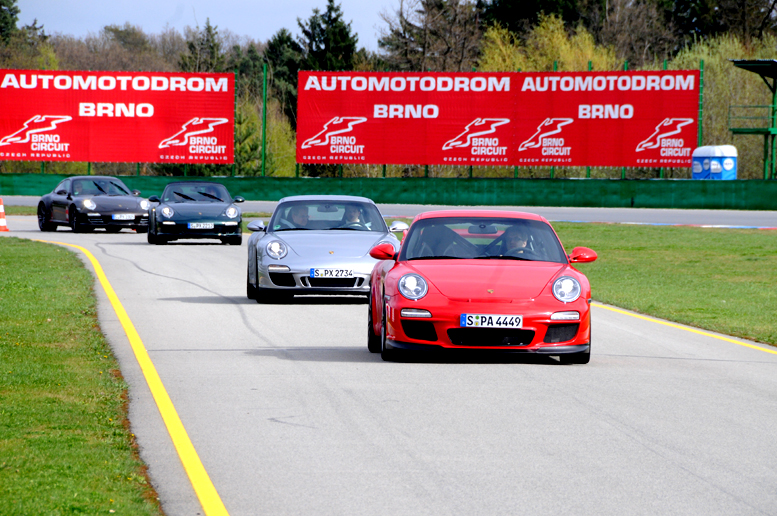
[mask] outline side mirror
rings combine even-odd
[[[148,201],[151,202],[155,202],[157,203],[161,202],[158,196],[154,195],[153,195],[149,197],[148,196]]]
[[[136,190],[132,190],[131,192],[133,196],[139,196],[141,192],[142,191]]]
[[[56,195],[60,195],[62,196],[67,195],[67,191],[63,189],[56,191]]]
[[[396,232],[405,231],[409,229],[409,226],[404,222],[395,220],[391,225],[389,228],[390,233],[391,232]]]
[[[263,232],[267,229],[266,228],[263,222],[264,221],[259,220],[255,220],[247,224],[247,229],[251,231],[258,232]]]
[[[241,203],[245,202],[245,200],[244,198],[240,196],[237,196],[233,198],[233,203]]]
[[[393,245],[389,243],[382,243],[370,249],[370,256],[378,260],[389,260],[394,259],[395,255],[395,251]]]
[[[596,252],[591,249],[584,247],[575,247],[569,257],[570,263],[583,263],[592,262],[596,260],[598,256]]]

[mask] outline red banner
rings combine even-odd
[[[0,160],[104,162],[195,163],[230,164],[234,162],[234,75],[149,72],[89,72],[14,70],[0,70]]]
[[[699,71],[622,72],[486,73],[431,73],[303,72],[299,73],[297,161],[301,163],[434,164],[505,166],[572,166],[691,167],[691,153],[697,142],[699,98]]]

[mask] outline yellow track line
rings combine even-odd
[[[36,240],[41,242],[50,243],[76,248],[84,253],[93,265],[96,274],[122,325],[162,417],[185,470],[204,511],[207,516],[228,516],[228,512],[210,479],[183,425],[146,349],[118,297],[109,282],[100,264],[88,250],[80,246],[66,243],[41,240]]]
[[[765,348],[730,338],[718,335],[673,323],[660,320],[626,311],[621,309],[603,305],[598,303],[592,303],[593,306],[636,318],[655,323],[674,328],[709,337],[768,353],[777,355],[777,350]]]

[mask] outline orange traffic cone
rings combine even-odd
[[[5,212],[3,202],[1,197],[0,200],[0,232],[6,231],[10,231],[9,230],[6,223]]]

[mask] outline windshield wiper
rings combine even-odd
[[[224,202],[222,199],[216,196],[212,195],[208,193],[202,192],[197,192],[201,195],[211,198],[220,202]]]
[[[413,260],[421,260],[442,259],[464,259],[466,258],[444,255],[446,256],[428,256],[420,257],[408,258],[408,261]]]
[[[93,181],[93,183],[102,194],[107,194],[107,193],[98,183]]]
[[[177,195],[188,200],[194,201],[196,200],[182,193],[176,191],[172,192],[176,195]]]
[[[286,231],[301,230],[309,230],[308,228],[304,228],[300,227],[301,228],[282,228],[274,230],[274,232]]]
[[[473,259],[501,259],[510,260],[531,261],[536,261],[531,259],[522,257],[505,255],[495,255],[491,256],[478,256]]]

